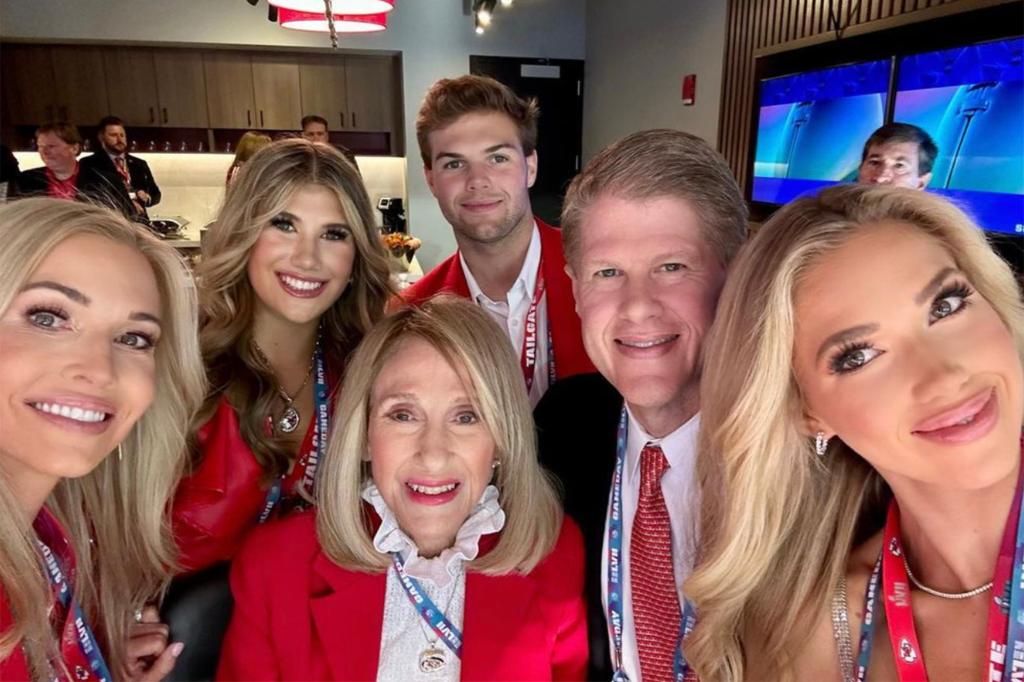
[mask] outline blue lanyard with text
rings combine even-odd
[[[406,573],[402,564],[402,560],[398,552],[392,552],[393,564],[400,581],[409,599],[419,614],[452,652],[461,660],[462,648],[462,635],[458,628],[448,620],[444,613],[436,606],[416,579]]]
[[[329,420],[329,412],[328,387],[322,351],[318,342],[314,358],[315,385],[314,383],[315,421],[313,440],[313,451],[309,454],[302,479],[302,484],[311,494],[315,481],[316,471],[326,449]],[[264,505],[257,519],[257,524],[266,522],[282,497],[285,474],[275,480],[268,491]]]
[[[42,540],[37,540],[38,545],[44,561],[50,581],[62,606],[73,614],[75,629],[78,635],[78,643],[81,651],[88,662],[92,672],[100,682],[113,682],[113,678],[109,671],[97,641],[85,618],[83,611],[77,601],[73,599],[70,587],[53,551]]]
[[[607,591],[608,609],[607,617],[613,645],[612,650],[614,671],[613,682],[628,682],[629,678],[624,669],[622,657],[623,621],[622,545],[623,541],[622,485],[628,430],[628,415],[624,405],[621,412],[617,433],[616,450],[616,461],[612,484],[611,505],[608,523]],[[675,651],[673,668],[675,682],[681,682],[687,677],[688,667],[682,653],[682,641],[692,630],[696,621],[695,611],[689,601],[684,599],[678,646]]]

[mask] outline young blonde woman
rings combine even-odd
[[[174,545],[167,529],[170,492],[184,465],[186,425],[205,392],[196,332],[194,288],[179,258],[160,241],[106,209],[52,199],[25,199],[0,209],[0,466],[0,679],[79,680],[158,680],[170,671],[181,645],[168,645],[166,628],[155,621],[155,609],[144,605],[160,597],[175,563]]]
[[[245,535],[256,524],[311,500],[318,461],[325,446],[331,407],[347,357],[373,323],[382,317],[390,291],[387,257],[379,239],[370,202],[357,170],[334,148],[301,140],[286,140],[264,147],[247,163],[246,170],[228,190],[220,216],[205,238],[200,269],[200,339],[211,390],[194,424],[193,473],[180,484],[174,505],[174,527],[184,569],[194,571],[231,558]]]
[[[243,165],[250,160],[255,153],[272,142],[271,138],[266,134],[254,131],[248,131],[243,134],[238,143],[233,161],[227,172],[225,186],[230,187],[234,182],[238,173]]]
[[[466,300],[441,298],[394,314],[369,333],[350,363],[317,496],[317,509],[256,530],[234,562],[232,584],[236,605],[222,655],[219,678],[243,680],[563,680],[584,678],[587,660],[581,533],[563,516],[555,492],[537,462],[530,409],[517,360],[502,331],[485,312]]]
[[[1024,419],[1024,313],[1013,275],[968,217],[944,199],[909,189],[843,186],[783,207],[743,250],[731,272],[709,342],[703,387],[702,457],[705,549],[700,567],[684,588],[698,608],[698,626],[684,642],[685,655],[703,680],[1006,680],[1019,669],[1024,640],[1019,622],[1024,528],[1020,512],[1021,430]]]

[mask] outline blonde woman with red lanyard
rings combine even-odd
[[[705,363],[701,457],[704,544],[699,567],[683,588],[698,610],[697,626],[684,643],[685,657],[704,681],[750,679],[1007,681],[1020,678],[1024,656],[1022,583],[1024,532],[1021,515],[1021,432],[1024,419],[1024,312],[1013,273],[967,216],[943,198],[906,188],[840,186],[790,204],[777,212],[738,256],[724,290]]]
[[[0,382],[0,680],[159,681],[171,670],[183,644],[168,641],[168,631],[147,603],[158,599],[170,579],[176,553],[167,529],[170,494],[184,464],[185,424],[202,399],[204,384],[197,338],[194,287],[179,257],[166,245],[112,211],[78,203],[39,198],[17,201],[0,210]]]
[[[251,158],[229,189],[219,217],[205,238],[200,268],[200,339],[212,391],[194,423],[195,457],[192,474],[181,482],[174,503],[174,529],[185,571],[194,571],[231,559],[247,533],[262,521],[309,503],[326,440],[331,405],[348,355],[372,324],[382,317],[391,292],[386,255],[379,238],[369,199],[357,170],[334,147],[287,139],[262,148]]]

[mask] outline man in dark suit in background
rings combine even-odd
[[[121,197],[122,208],[128,217],[143,222],[148,222],[147,208],[157,204],[161,198],[161,193],[146,162],[127,153],[127,137],[123,121],[114,115],[102,118],[98,125],[97,138],[101,147],[96,153],[81,160],[83,168],[94,169],[109,177],[118,178],[124,189],[124,193]]]
[[[728,264],[746,237],[747,225],[743,196],[724,159],[701,139],[675,130],[648,130],[628,136],[591,160],[567,191],[562,216],[562,240],[586,351],[601,375],[579,375],[554,384],[535,410],[542,463],[559,478],[565,493],[565,510],[582,528],[586,547],[591,655],[590,679],[609,679],[615,670],[633,682],[671,679],[685,606],[680,587],[691,572],[696,551],[699,492],[694,468],[699,417],[700,360],[705,336],[712,322]]]

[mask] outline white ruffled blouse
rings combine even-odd
[[[381,519],[381,524],[373,539],[374,549],[387,555],[397,551],[404,560],[403,567],[409,576],[417,579],[428,596],[458,630],[462,629],[465,600],[465,563],[478,557],[480,536],[500,531],[506,517],[498,502],[498,489],[492,485],[486,488],[481,499],[457,533],[454,544],[435,558],[421,558],[414,541],[399,528],[397,518],[388,507],[374,484],[369,483],[361,496],[372,505]],[[394,568],[388,569],[377,677],[378,682],[400,680],[414,682],[457,682],[460,678],[460,661],[447,647],[412,604]],[[433,658],[440,651],[446,663],[440,669],[429,671],[421,670],[421,659],[428,650]]]

